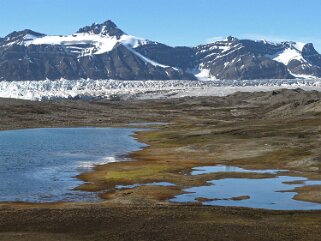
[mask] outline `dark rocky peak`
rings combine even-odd
[[[24,29],[26,30],[19,31],[15,31],[6,36],[2,41],[2,44],[22,44],[26,41],[31,40],[45,36],[45,34],[40,33],[33,31],[29,29]]]
[[[305,44],[302,50],[302,53],[305,54],[319,54],[315,49],[312,43],[309,43]]]
[[[200,45],[194,48],[198,50],[199,51],[203,51],[201,52],[208,50],[212,51],[213,50],[217,52],[221,52],[222,50],[226,50],[225,46],[226,47],[230,47],[238,45],[240,42],[240,40],[234,37],[230,36],[229,36],[223,40],[217,40],[217,41],[206,44]]]
[[[296,42],[290,41],[287,41],[279,43],[284,47],[284,49],[288,48],[293,49],[297,49],[295,50],[301,51],[301,49],[297,44]]]
[[[222,40],[219,40],[209,44],[210,45],[226,46],[232,46],[236,45],[240,43],[240,40],[238,38],[231,36],[229,36]]]
[[[282,45],[286,47],[291,47],[296,44],[294,43],[296,42],[290,41],[285,41],[280,43],[282,44]]]
[[[94,23],[90,26],[86,26],[78,30],[77,33],[82,33],[97,34],[104,35],[115,36],[118,38],[119,38],[124,34],[125,34],[122,30],[118,28],[116,24],[110,20],[107,21],[101,24]]]
[[[227,42],[234,43],[239,42],[239,39],[235,37],[231,36],[228,36],[225,41]]]
[[[302,51],[302,55],[306,60],[315,65],[319,67],[321,72],[321,56],[315,49],[312,43],[309,43],[304,46]]]

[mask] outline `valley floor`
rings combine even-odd
[[[237,174],[229,173],[195,176],[187,175],[193,167],[220,164],[237,166],[250,169],[288,169],[287,175],[298,175],[321,181],[321,93],[298,90],[281,90],[270,92],[238,93],[225,97],[192,97],[164,100],[98,101],[68,100],[45,102],[36,102],[8,99],[0,99],[0,130],[23,128],[77,126],[126,126],[130,123],[151,122],[165,122],[155,129],[138,133],[135,137],[151,146],[131,155],[135,162],[114,163],[98,167],[92,172],[79,175],[87,183],[78,188],[85,190],[102,192],[101,196],[107,200],[101,204],[54,204],[50,205],[2,204],[0,211],[0,240],[161,240],[318,240],[321,229],[321,211],[269,211],[241,208],[199,206],[198,202],[192,205],[174,205],[166,201],[186,188],[205,184],[209,180],[231,177],[243,177],[254,178],[253,174]],[[296,199],[321,203],[321,186],[299,188]],[[139,184],[163,181],[176,183],[176,187],[150,187],[142,186],[129,190],[116,191],[115,186],[119,184]]]

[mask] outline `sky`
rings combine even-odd
[[[29,29],[48,34],[72,34],[81,27],[95,23],[100,23],[110,19],[119,26],[126,33],[175,46],[193,46],[221,39],[231,35],[239,38],[256,39],[264,39],[277,42],[288,40],[314,43],[316,49],[321,53],[321,0],[0,0],[0,38],[16,30]]]

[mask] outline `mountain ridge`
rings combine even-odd
[[[259,40],[240,39],[230,36],[223,40],[218,41],[193,47],[179,46],[173,47],[168,45],[127,34],[110,20],[100,24],[95,23],[81,28],[72,35],[47,35],[27,29],[20,31],[15,31],[0,39],[0,80],[38,80],[49,79],[53,80],[62,78],[69,79],[108,79],[131,80],[160,80],[177,79],[181,80],[212,79],[229,80],[234,79],[238,80],[247,79],[270,79],[317,78],[321,77],[321,56],[314,48],[312,43],[307,44],[289,41],[277,43]]]

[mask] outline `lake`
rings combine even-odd
[[[134,132],[140,130],[133,128],[43,128],[41,129],[28,129],[20,130],[0,131],[0,201],[46,202],[63,201],[95,201],[99,200],[96,193],[76,191],[72,189],[83,183],[74,177],[82,172],[90,170],[95,165],[118,161],[127,160],[126,154],[140,149],[147,145],[138,142],[132,136]]]

